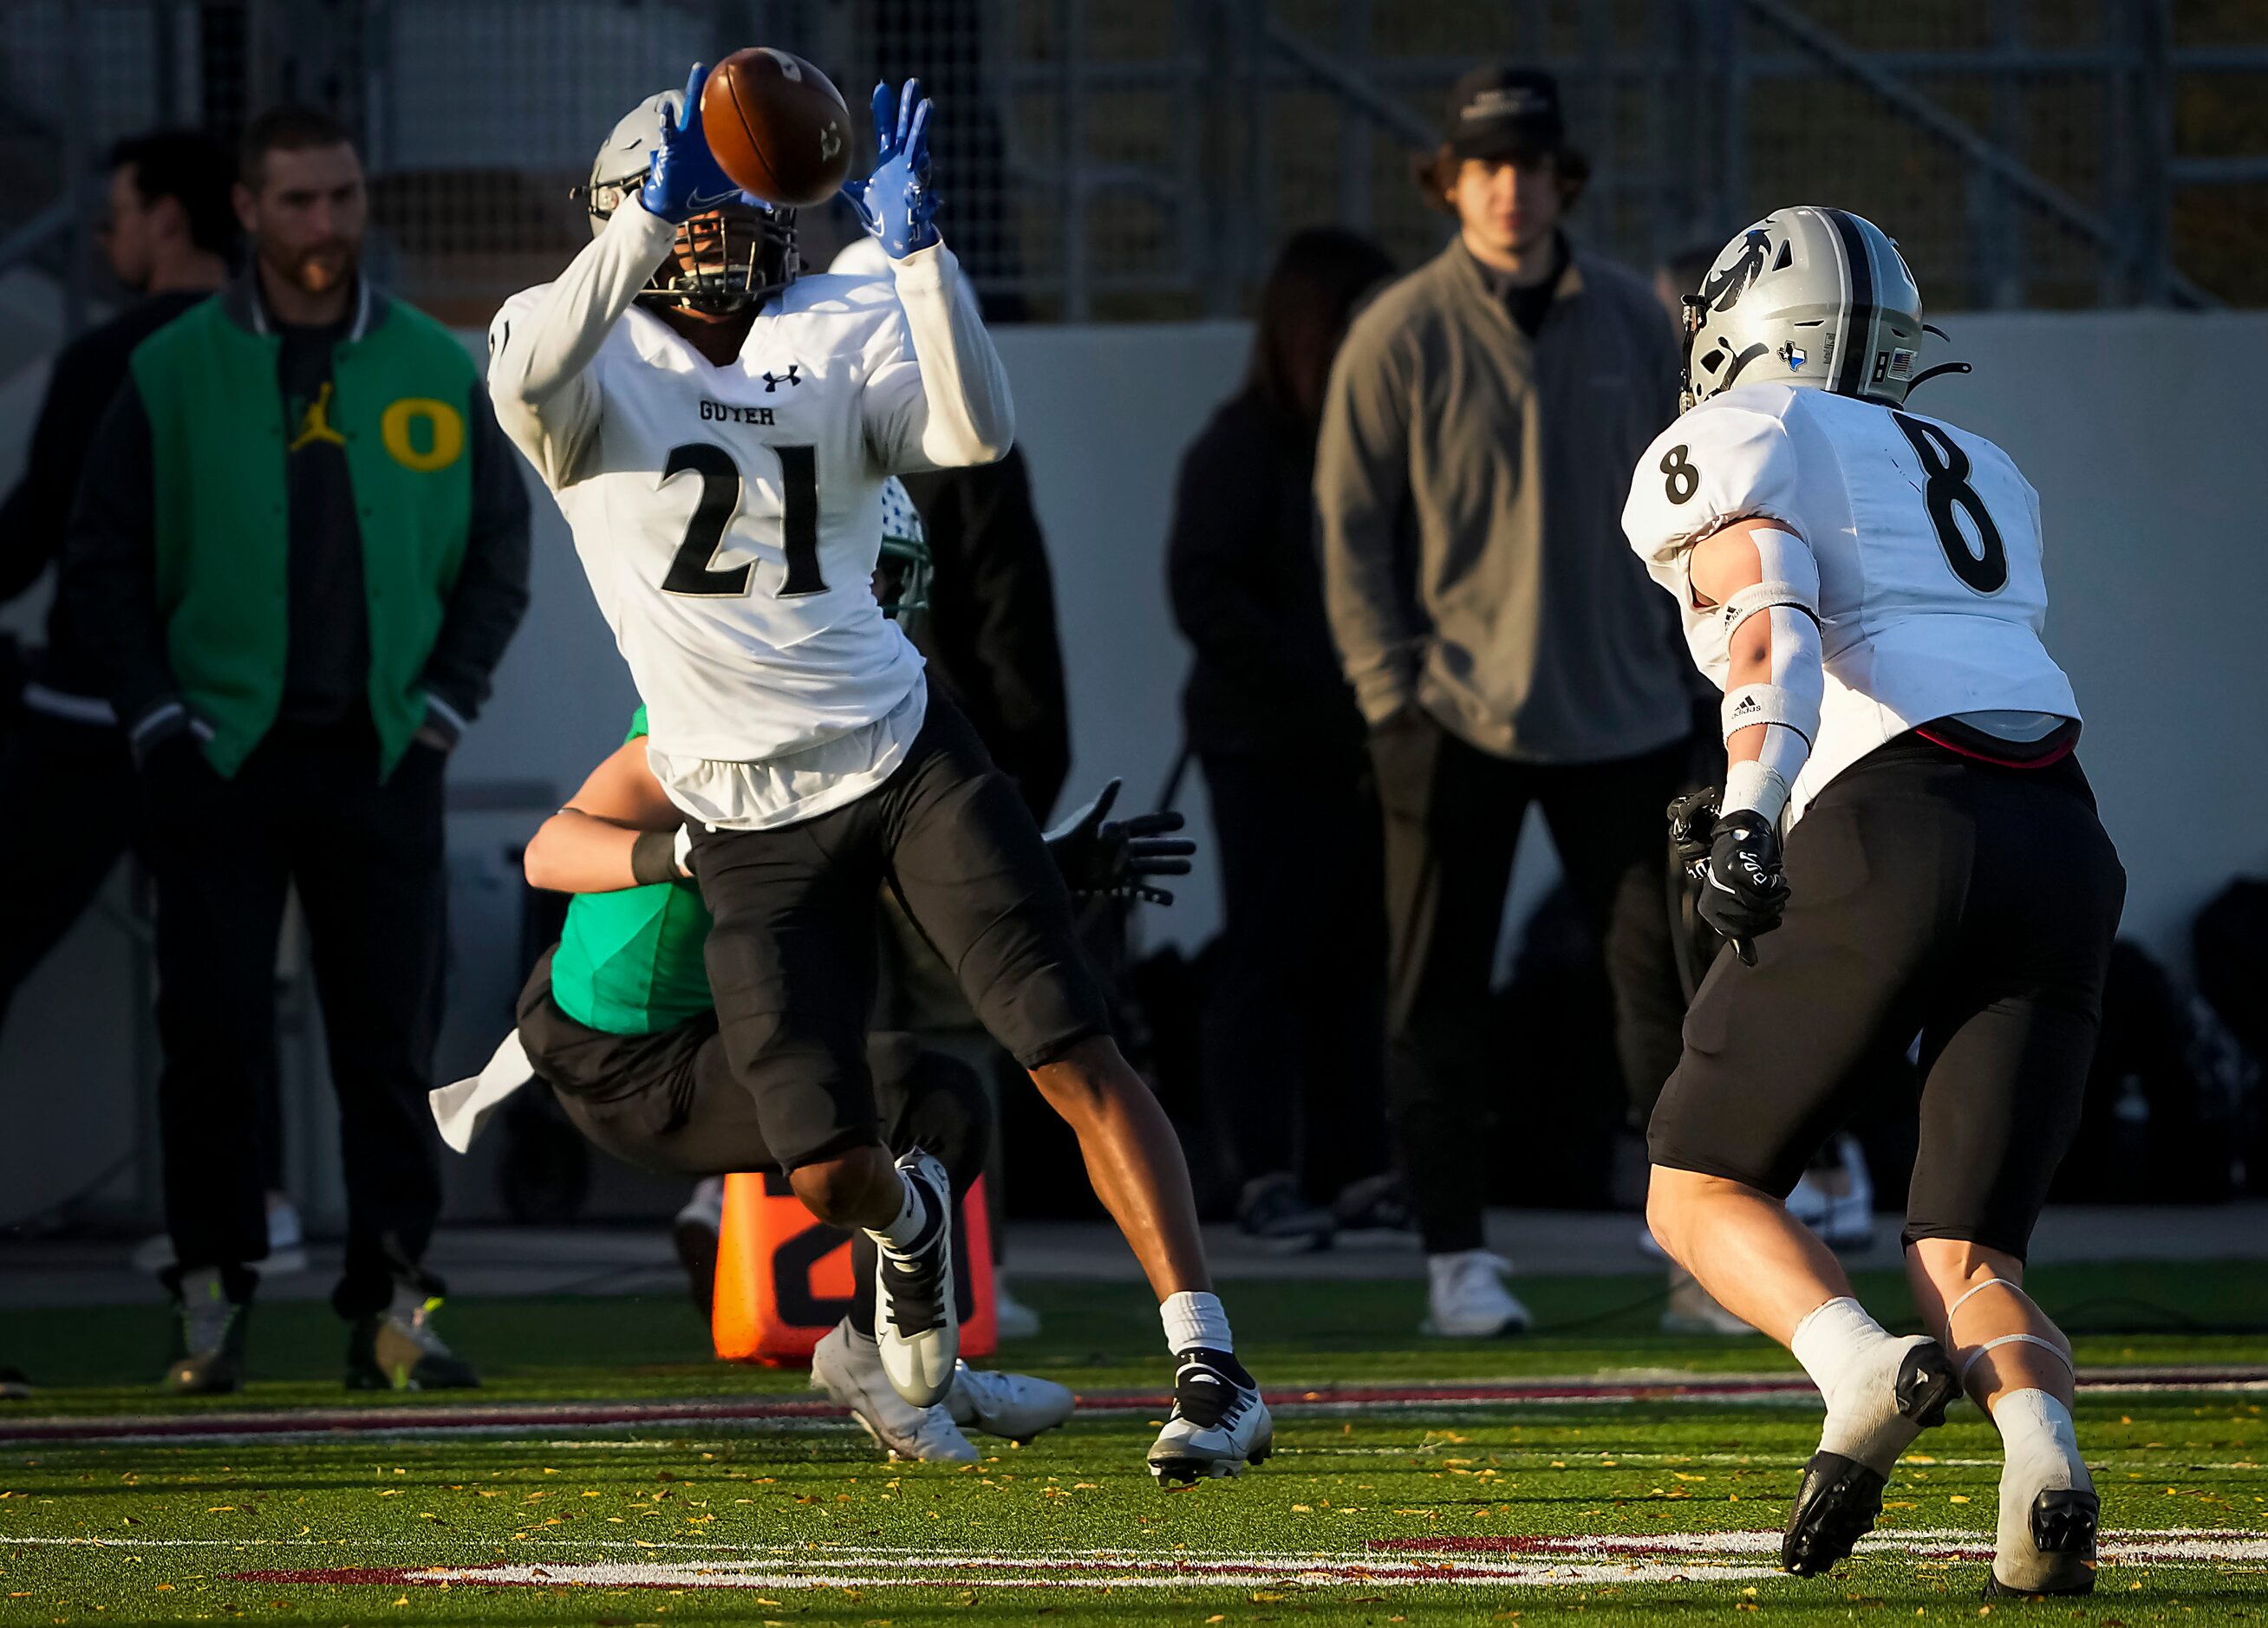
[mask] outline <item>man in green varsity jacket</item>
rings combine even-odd
[[[142,343],[91,449],[70,528],[61,586],[99,652],[137,770],[157,890],[164,1161],[181,1337],[166,1382],[176,1391],[224,1391],[238,1386],[250,1295],[266,1250],[254,1083],[272,1045],[276,946],[287,888],[296,884],[307,926],[340,1111],[350,1230],[334,1307],[350,1322],[347,1382],[357,1388],[477,1383],[432,1328],[440,1285],[421,1264],[439,1206],[438,1154],[424,1105],[440,1009],[444,936],[443,767],[526,606],[528,507],[515,459],[497,429],[473,359],[446,329],[372,287],[357,269],[367,202],[360,163],[342,129],[320,111],[284,107],[258,117],[246,132],[234,203],[255,252],[246,275]]]

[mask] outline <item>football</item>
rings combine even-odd
[[[823,203],[843,185],[850,158],[850,121],[846,101],[828,77],[810,62],[782,50],[757,46],[738,51],[717,63],[703,84],[699,104],[703,127],[712,152],[727,177],[750,194],[777,207],[806,207]]]

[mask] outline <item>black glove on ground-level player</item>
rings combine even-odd
[[[1710,851],[1697,906],[1702,917],[1731,942],[1745,963],[1754,964],[1753,938],[1778,926],[1789,893],[1781,871],[1781,845],[1774,826],[1754,810],[1742,809],[1717,815],[1711,838]]]

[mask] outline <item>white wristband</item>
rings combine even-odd
[[[1756,760],[1745,760],[1729,765],[1719,807],[1724,814],[1749,808],[1777,827],[1789,799],[1789,784],[1779,773]]]

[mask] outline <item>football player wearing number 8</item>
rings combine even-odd
[[[589,191],[595,237],[556,282],[508,301],[492,325],[490,382],[501,421],[557,497],[595,592],[649,709],[648,764],[692,832],[688,864],[713,920],[704,954],[726,1057],[794,1190],[819,1219],[869,1231],[880,1246],[878,1338],[890,1383],[913,1406],[932,1405],[951,1384],[956,1352],[944,1179],[934,1160],[885,1153],[865,1051],[873,983],[873,898],[887,882],[955,972],[974,1009],[1078,1133],[1095,1187],[1146,1269],[1178,1366],[1176,1409],[1150,1456],[1160,1478],[1231,1474],[1269,1451],[1270,1421],[1211,1288],[1184,1163],[1168,1120],[1111,1039],[1103,991],[1080,956],[1068,895],[1029,812],[871,593],[887,476],[998,460],[1013,437],[1007,381],[954,259],[935,229],[926,144],[931,110],[914,85],[874,96],[880,166],[849,194],[891,258],[887,281],[797,276],[792,215],[746,201],[719,171],[699,128],[699,67],[685,91],[653,97],[620,122],[594,162]]]
[[[1734,1313],[1791,1348],[1825,1396],[1827,1422],[1786,1527],[1783,1564],[1806,1576],[1827,1570],[1872,1527],[1896,1459],[1962,1389],[1992,1416],[2006,1448],[1991,1592],[2082,1594],[2093,1587],[2098,1504],[2073,1434],[2069,1344],[2021,1287],[2028,1239],[2076,1126],[2125,878],[2073,752],[2080,722],[2070,684],[2041,643],[2046,608],[2037,497],[2006,453],[1981,436],[1907,409],[1924,335],[1919,291],[1891,239],[1842,210],[1794,207],[1759,220],[1727,246],[1688,307],[1687,410],[1640,460],[1624,518],[1631,544],[1680,607],[1696,663],[1722,688],[1729,766],[1703,880],[1702,912],[1741,952],[1717,959],[1688,1016],[1683,1056],[1652,1118],[1649,1222],[1662,1245]],[[1849,1117],[1880,1059],[1919,1035],[1924,1090],[1904,1241],[1909,1276],[1930,1337],[1893,1337],[1860,1308],[1834,1256],[1782,1206],[1809,1155]]]

